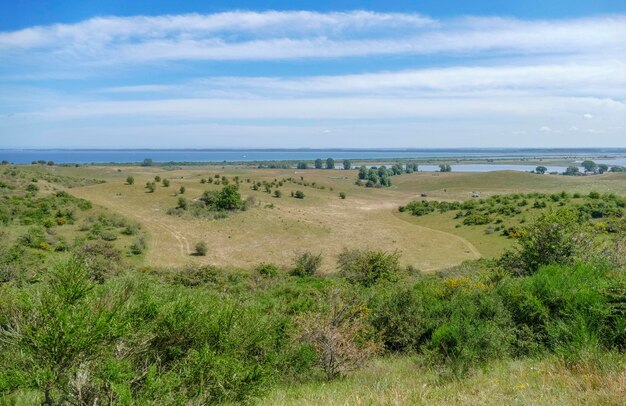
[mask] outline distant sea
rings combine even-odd
[[[215,163],[232,162],[313,160],[319,158],[325,159],[332,156],[335,160],[352,159],[435,158],[496,159],[571,158],[582,158],[595,157],[599,161],[622,165],[626,164],[626,148],[605,148],[601,149],[107,149],[0,149],[0,160],[5,160],[17,164],[27,164],[39,160],[52,161],[59,164],[71,164],[136,163],[148,158],[156,162],[198,162]],[[490,170],[505,169],[530,170],[535,168],[527,165],[469,164],[452,165],[457,171],[475,171],[482,172]],[[549,168],[557,171],[563,168]],[[430,170],[425,165],[423,170]]]

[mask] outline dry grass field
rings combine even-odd
[[[321,253],[325,259],[322,268],[325,273],[335,270],[333,258],[345,248],[376,248],[401,251],[402,263],[424,271],[434,270],[458,264],[465,260],[497,255],[510,244],[508,240],[465,228],[455,228],[451,219],[443,215],[418,218],[397,211],[398,206],[419,198],[422,192],[435,200],[465,200],[473,191],[485,196],[504,193],[573,191],[588,192],[592,190],[626,194],[626,174],[616,174],[586,177],[542,176],[511,171],[484,173],[441,173],[423,172],[392,177],[393,187],[381,189],[368,189],[354,185],[357,171],[323,170],[248,169],[227,166],[170,168],[142,167],[89,166],[80,168],[62,167],[51,169],[61,174],[103,179],[106,183],[69,189],[72,194],[143,223],[150,237],[146,263],[152,266],[178,266],[194,261],[228,267],[251,267],[263,261],[289,267],[296,252],[306,250]],[[178,188],[185,186],[187,200],[197,199],[206,190],[218,190],[222,187],[200,183],[200,179],[216,175],[242,178],[241,193],[243,198],[254,196],[258,206],[247,211],[234,213],[225,219],[214,220],[182,218],[166,214],[167,209],[176,206]],[[289,177],[326,187],[322,189],[287,182],[281,189],[282,197],[276,198],[263,191],[253,191],[245,180],[270,181]],[[170,188],[158,185],[154,193],[146,193],[145,184],[157,175],[171,181]],[[200,241],[206,242],[209,248],[206,257],[193,257],[194,245]],[[290,192],[301,189],[307,196],[303,199],[290,198]],[[135,185],[124,184],[130,174],[135,178]],[[340,199],[339,192],[346,192],[346,200]]]

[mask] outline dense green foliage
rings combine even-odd
[[[239,210],[247,210],[248,204],[242,200],[237,183],[233,184],[229,184],[223,180],[219,182],[224,185],[220,191],[211,190],[205,191],[197,201],[190,202],[182,196],[178,198],[178,202],[177,207],[168,209],[166,214],[182,216],[188,216],[196,218],[212,218],[217,219],[226,217],[229,212],[233,212]]]
[[[500,231],[501,236],[517,238],[523,234],[523,223],[534,218],[547,209],[554,208],[568,207],[577,213],[580,223],[596,226],[596,230],[600,232],[614,232],[623,221],[626,204],[626,198],[612,194],[600,194],[596,192],[591,192],[586,196],[562,192],[551,194],[536,193],[522,194],[496,195],[486,198],[469,200],[462,202],[453,202],[422,200],[414,201],[404,206],[399,207],[400,212],[408,212],[415,216],[421,216],[436,212],[441,213],[451,213],[459,222],[457,226],[470,226],[489,225],[486,232]],[[603,220],[590,223],[590,219],[597,220]]]

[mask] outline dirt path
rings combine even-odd
[[[177,240],[180,251],[182,255],[187,255],[191,254],[191,250],[190,245],[187,238],[173,227],[166,224],[155,219],[146,218],[146,217],[135,213],[130,215],[144,223],[148,223],[153,224],[163,229],[167,232]]]

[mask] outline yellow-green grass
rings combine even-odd
[[[497,255],[511,242],[496,235],[487,236],[481,228],[454,228],[456,223],[445,215],[419,219],[397,212],[397,207],[428,193],[428,199],[445,200],[465,200],[474,191],[484,196],[507,193],[578,191],[584,193],[593,190],[626,194],[626,174],[607,174],[599,176],[579,177],[539,175],[510,171],[483,173],[419,173],[394,176],[392,188],[370,189],[354,185],[356,171],[249,169],[233,167],[189,167],[175,168],[106,166],[56,169],[69,177],[76,174],[104,179],[107,183],[71,189],[72,193],[143,223],[151,236],[147,264],[154,266],[179,266],[193,261],[221,266],[250,267],[260,262],[272,262],[288,268],[296,251],[310,250],[324,255],[323,272],[335,271],[334,257],[345,248],[372,248],[401,251],[402,263],[427,271],[455,265],[465,260]],[[206,190],[218,190],[221,186],[201,184],[200,179],[215,175],[240,176],[242,197],[253,195],[260,206],[244,212],[233,213],[226,219],[214,220],[182,218],[165,214],[168,209],[176,206],[179,186],[186,186],[186,199],[196,199]],[[262,191],[252,191],[246,178],[258,181],[288,178],[301,179],[325,186],[324,190],[287,183],[281,189],[283,198],[275,198]],[[146,193],[145,184],[157,175],[171,180],[169,189],[158,184],[155,193]],[[195,244],[204,240],[210,248],[206,257],[192,257]],[[306,193],[305,200],[291,198],[289,193],[299,189]],[[135,185],[125,185],[125,178],[130,175],[135,178]],[[345,201],[338,197],[340,190],[347,194]]]
[[[344,379],[327,382],[317,382],[286,386],[275,389],[259,403],[265,405],[473,405],[623,405],[626,398],[626,363],[615,359],[604,368],[592,363],[569,368],[553,356],[542,360],[511,360],[496,362],[464,379],[442,381],[436,372],[420,365],[415,359],[406,356],[378,359]]]
[[[71,193],[102,205],[143,223],[151,235],[147,264],[155,266],[176,266],[195,261],[221,266],[250,267],[261,262],[272,262],[285,267],[289,266],[296,252],[306,250],[322,253],[324,258],[323,271],[330,272],[335,270],[334,258],[345,248],[370,248],[401,251],[403,263],[425,270],[437,269],[478,257],[477,252],[463,239],[439,231],[413,225],[392,215],[404,199],[389,191],[364,189],[353,185],[355,172],[323,171],[249,170],[228,169],[219,173],[229,177],[238,176],[244,181],[240,188],[243,196],[254,196],[259,205],[247,211],[233,213],[226,219],[214,220],[182,218],[165,214],[168,208],[176,207],[178,197],[176,193],[181,185],[186,187],[186,199],[196,199],[206,190],[219,190],[221,186],[200,183],[200,179],[217,173],[213,171],[190,169],[167,171],[151,168],[124,168],[119,176],[114,171],[108,183],[71,189]],[[248,177],[255,181],[279,179],[304,176],[305,180],[326,186],[324,190],[288,183],[281,187],[283,198],[276,198],[262,191],[253,191],[245,181]],[[170,187],[166,188],[159,185],[154,193],[146,193],[145,183],[152,180],[156,174],[171,181]],[[194,245],[200,241],[205,241],[209,247],[207,257],[193,257]],[[299,189],[305,192],[305,199],[292,199],[289,193]],[[131,169],[135,180],[135,185],[127,185],[123,182]],[[339,190],[348,193],[347,200],[340,199]],[[449,251],[442,255],[442,247]]]

